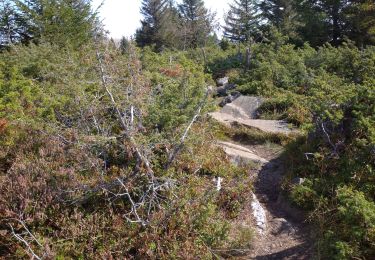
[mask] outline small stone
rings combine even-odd
[[[292,184],[295,185],[302,185],[305,181],[307,179],[303,178],[297,177],[293,179],[292,180]]]
[[[237,85],[235,84],[229,83],[225,85],[226,90],[232,90],[237,88]]]
[[[237,91],[233,91],[232,93],[231,91],[231,96],[235,97],[236,98],[240,97],[241,95],[241,93]]]
[[[234,102],[232,101],[236,99],[232,96],[228,96],[224,98],[219,104],[220,107],[223,107],[227,104],[232,102]]]
[[[226,86],[224,85],[228,84],[229,81],[229,77],[224,77],[217,79],[217,81],[216,81],[218,86]]]
[[[227,94],[227,89],[226,91],[225,87],[221,86],[222,87],[218,87],[216,90],[216,95],[220,97],[228,95]]]
[[[276,218],[272,220],[272,224],[273,223],[275,228],[277,228],[277,230],[278,231],[274,232],[274,235],[284,234],[290,236],[288,235],[296,233],[294,228],[286,219],[282,218]]]

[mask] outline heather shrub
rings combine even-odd
[[[235,191],[246,175],[246,170],[232,165],[222,150],[216,146],[205,117],[199,117],[189,132],[175,159],[168,167],[169,153],[179,145],[181,136],[204,100],[202,114],[212,108],[210,97],[204,99],[207,84],[212,84],[212,80],[204,71],[204,67],[190,59],[187,54],[173,52],[162,54],[156,54],[147,50],[138,50],[130,46],[127,54],[122,55],[112,44],[105,43],[95,47],[89,44],[78,51],[45,44],[25,46],[16,46],[8,52],[1,53],[2,57],[7,57],[0,67],[0,233],[0,257],[28,258],[32,252],[13,235],[22,234],[35,254],[48,258],[160,258],[164,259],[197,257],[212,258],[212,249],[231,247],[228,208],[222,208],[223,200],[216,188],[214,178],[222,177],[228,189]],[[150,189],[150,175],[137,157],[134,142],[151,162],[154,183],[163,183],[162,187],[153,193]],[[251,189],[250,183],[246,181],[237,197],[233,218],[246,206],[246,198]],[[121,125],[116,109],[120,109],[120,115],[129,123],[133,112],[134,120],[131,130],[134,138],[124,138],[127,133]],[[139,204],[137,211],[143,222],[137,222],[132,203],[127,194],[137,202],[157,194],[153,202]],[[100,53],[100,59],[110,81],[103,85],[96,53],[96,47]],[[106,93],[105,86],[113,94],[117,108]],[[26,227],[35,239],[27,233]]]

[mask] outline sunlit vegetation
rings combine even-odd
[[[216,139],[232,139],[250,144],[262,145],[272,143],[285,146],[287,176],[284,181],[284,191],[293,204],[305,210],[314,229],[317,256],[323,259],[372,259],[375,255],[375,88],[374,5],[372,1],[234,1],[226,19],[225,38],[219,41],[214,33],[214,17],[201,0],[185,0],[177,6],[170,1],[143,0],[142,14],[144,18],[134,40],[124,38],[119,42],[109,39],[87,0],[36,0],[28,1],[2,0],[0,7],[0,258],[93,259],[103,258],[160,259],[216,258],[218,253],[233,248],[250,248],[254,230],[233,224],[250,202],[252,187],[248,168],[233,165],[222,149],[215,144]],[[227,76],[241,94],[261,96],[266,99],[259,111],[259,118],[285,120],[299,133],[288,137],[238,126],[229,129],[215,123],[206,115],[217,107],[210,88],[219,76]],[[304,183],[298,186],[290,184],[294,177],[305,178]],[[218,177],[223,178],[224,186],[219,192],[216,186]]]

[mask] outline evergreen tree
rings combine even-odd
[[[183,36],[183,44],[184,48],[194,48],[199,47],[205,45],[209,35],[212,33],[214,26],[214,19],[215,15],[209,12],[205,6],[203,0],[184,0],[179,6],[180,15],[182,20]]]
[[[346,25],[345,16],[344,12],[350,3],[349,1],[345,0],[321,0],[316,2],[316,4],[321,11],[326,15],[326,20],[325,18],[328,34],[329,32],[329,40],[332,44],[336,46],[344,40],[343,38]]]
[[[18,0],[17,4],[23,18],[28,21],[27,30],[30,35],[36,42],[42,39],[45,41],[55,44],[64,46],[68,43],[74,46],[79,46],[92,38],[94,28],[97,22],[95,15],[91,10],[91,0],[32,0],[24,1]]]
[[[303,21],[303,27],[299,28],[300,33],[303,38],[303,40],[308,41],[314,46],[319,46],[326,42],[329,42],[334,45],[337,46],[347,38],[356,42],[358,46],[363,46],[369,44],[373,44],[375,41],[375,5],[373,1],[369,0],[295,0],[298,12]]]
[[[347,26],[349,29],[346,34],[350,39],[356,41],[357,45],[361,47],[371,44],[375,44],[375,2],[371,0],[352,0],[345,10],[345,15],[347,23]]]
[[[297,30],[301,25],[298,14],[295,8],[295,0],[263,0],[259,5],[263,18],[267,20],[268,24],[274,26],[284,35],[289,37],[289,39],[294,40],[298,38]]]
[[[326,14],[322,10],[316,3],[316,0],[294,0],[297,12],[299,13],[302,24],[298,29],[298,33],[304,42],[308,42],[313,46],[320,46],[326,42],[328,42],[330,37],[329,38],[328,26],[326,20]]]
[[[143,20],[141,21],[142,27],[136,31],[136,41],[139,46],[143,47],[149,45],[155,44],[157,49],[160,49],[165,43],[165,35],[164,37],[166,31],[165,27],[168,21],[168,10],[170,2],[169,0],[142,0],[141,14],[143,15]]]
[[[15,6],[14,1],[6,0],[0,0],[0,48],[3,48],[11,44],[26,41],[30,39],[30,36],[27,31],[27,23],[17,11],[17,7]]]
[[[166,17],[163,29],[161,32],[164,42],[165,46],[167,47],[171,47],[180,48],[181,46],[181,24],[180,17],[178,9],[173,3],[174,2],[170,1],[168,7],[166,10],[165,18]]]
[[[130,42],[127,38],[123,36],[120,41],[119,46],[119,48],[122,54],[124,54],[128,53],[129,48],[130,46]]]
[[[255,38],[258,33],[259,25],[259,17],[255,0],[234,0],[233,4],[230,4],[230,9],[225,19],[224,33],[224,37],[229,39],[234,42],[248,42]]]

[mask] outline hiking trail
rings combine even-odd
[[[218,143],[235,164],[246,162],[253,162],[260,166],[255,170],[251,170],[249,174],[254,181],[254,190],[249,207],[253,227],[255,227],[255,236],[250,251],[244,254],[235,257],[238,259],[312,259],[312,244],[309,236],[310,232],[308,225],[304,221],[304,214],[300,211],[290,206],[288,202],[283,197],[281,193],[281,184],[284,173],[284,162],[280,157],[283,148],[270,145],[247,145],[231,141],[218,141]],[[261,131],[268,133],[284,134],[287,135],[295,131],[289,128],[286,122],[278,120],[265,120],[255,119],[257,115],[257,110],[262,103],[262,99],[258,97],[254,97],[238,95],[223,106],[220,111],[211,113],[210,116],[217,121],[230,127],[234,123],[249,127],[256,128]]]

